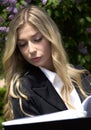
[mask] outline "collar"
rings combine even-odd
[[[46,76],[50,81],[53,85],[54,82],[54,78],[55,80],[56,73],[42,67],[39,67],[41,70]]]
[[[46,69],[42,67],[39,67],[49,80],[52,84],[58,93],[59,93],[59,92],[61,89],[63,85],[63,83],[61,79],[58,75],[57,73],[56,75],[56,73]]]

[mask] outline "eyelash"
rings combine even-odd
[[[19,47],[23,47],[26,46],[27,42],[22,42],[18,44]]]
[[[42,37],[39,38],[34,40],[36,42],[40,42],[42,39]]]
[[[33,43],[38,43],[44,38],[42,37],[38,38],[37,38],[33,40],[32,39]],[[19,43],[19,47],[23,47],[27,45],[27,41],[22,41],[24,42]]]

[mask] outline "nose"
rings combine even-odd
[[[36,52],[36,48],[34,44],[35,43],[33,43],[29,41],[28,43],[28,47],[29,53],[33,53]]]

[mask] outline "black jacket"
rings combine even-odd
[[[24,112],[29,114],[32,115],[39,115],[51,113],[61,111],[68,109],[67,108],[63,101],[55,90],[51,83],[44,74],[39,68],[35,68],[30,72],[28,73],[21,78],[21,90],[24,94],[28,96],[28,100],[24,100],[26,99],[22,98],[22,107]],[[17,99],[12,98],[12,102],[14,113],[14,118],[21,118],[27,116],[21,112],[19,104],[19,100]],[[85,90],[91,93],[91,89],[90,82],[91,84],[91,79],[89,75],[84,75],[82,79],[82,83]],[[84,98],[79,89],[76,86],[76,89],[81,100],[81,103],[84,99]]]

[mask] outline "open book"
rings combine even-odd
[[[57,112],[49,114],[42,115],[38,116],[29,117],[18,119],[13,120],[9,121],[6,121],[2,123],[2,125],[5,129],[6,127],[7,126],[19,125],[24,124],[22,125],[27,124],[32,124],[36,123],[34,124],[38,123],[49,122],[57,121],[75,119],[86,118],[91,117],[91,96],[88,96],[84,101],[82,104],[82,108],[84,109],[74,110],[64,110],[66,111]],[[91,122],[91,119],[90,120]]]

